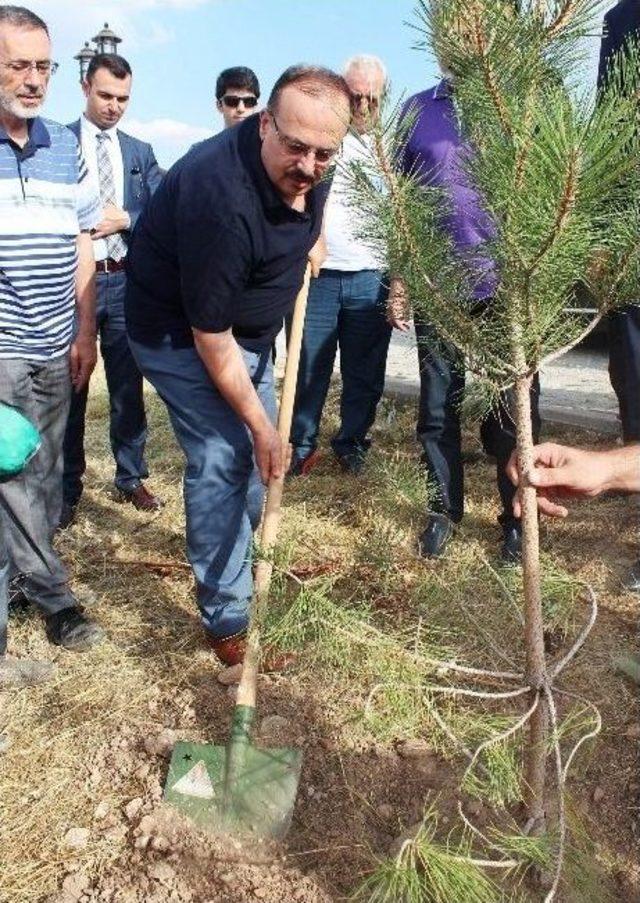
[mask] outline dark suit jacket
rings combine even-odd
[[[611,57],[623,47],[625,42],[636,34],[640,39],[640,0],[621,0],[604,16],[604,32],[601,45],[598,79],[598,83],[601,87],[604,83],[607,70]]]
[[[130,230],[121,234],[127,242],[139,216],[162,180],[163,174],[158,165],[151,145],[133,137],[117,129],[117,133],[120,144],[123,162],[124,184],[123,188],[124,208],[130,216],[131,223]],[[81,142],[81,121],[77,120],[67,126]]]

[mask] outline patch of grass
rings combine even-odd
[[[575,618],[577,601],[584,592],[584,585],[563,569],[547,555],[541,555],[541,587],[544,624],[546,631],[564,634],[569,632]],[[523,602],[522,577],[521,568],[500,568],[500,578],[522,608]]]
[[[469,846],[464,841],[452,846],[435,841],[437,822],[436,812],[432,809],[427,813],[420,829],[414,838],[405,842],[396,858],[380,862],[377,868],[356,891],[351,900],[361,903],[499,903],[506,899],[504,892],[469,857]]]
[[[477,765],[467,774],[462,787],[469,795],[483,799],[495,805],[503,808],[522,799],[521,743],[515,739],[488,746],[479,757]]]

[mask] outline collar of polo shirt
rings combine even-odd
[[[51,138],[48,130],[45,124],[40,117],[36,117],[28,121],[27,125],[28,129],[28,139],[27,144],[32,146],[43,147],[51,147]],[[2,125],[0,125],[0,140],[7,141],[11,140]]]

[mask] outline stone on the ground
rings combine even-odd
[[[171,849],[171,845],[168,839],[162,835],[156,835],[151,840],[151,847],[154,851],[162,853],[166,853]]]
[[[149,755],[167,758],[170,758],[174,746],[178,739],[177,734],[174,730],[168,729],[163,729],[160,733],[147,735],[143,739],[143,746],[145,750]]]
[[[410,759],[416,759],[434,756],[433,752],[426,740],[419,738],[412,738],[400,742],[397,746],[398,755],[403,758]]]
[[[102,800],[95,809],[93,815],[93,819],[100,821],[106,818],[109,813],[110,806],[108,800]]]
[[[0,755],[6,752],[9,748],[11,744],[9,737],[5,734],[0,734]]]
[[[291,735],[292,725],[288,719],[280,715],[275,714],[264,717],[259,726],[258,733],[261,738],[270,738],[268,737],[285,738]]]
[[[2,655],[0,659],[0,688],[18,688],[38,685],[50,679],[55,674],[55,667],[49,662],[26,659],[19,659]]]
[[[176,875],[175,870],[166,861],[160,860],[161,861],[154,862],[148,867],[147,874],[153,879],[164,886],[169,887],[174,883]]]
[[[217,675],[217,681],[224,686],[233,686],[239,684],[242,674],[243,667],[241,663],[222,669]]]
[[[379,817],[384,820],[387,821],[393,818],[395,811],[393,806],[387,803],[382,803],[377,807],[376,811]]]
[[[599,786],[594,789],[592,797],[594,804],[598,805],[602,802],[606,795],[604,789]]]
[[[88,844],[90,833],[89,828],[73,827],[68,830],[64,837],[64,844],[68,849],[80,850],[84,849]]]
[[[125,807],[124,811],[128,821],[133,821],[139,814],[143,806],[143,799],[138,797],[129,801]]]
[[[84,872],[76,872],[66,876],[62,883],[60,898],[65,903],[76,903],[90,887],[90,879]]]

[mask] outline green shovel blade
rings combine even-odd
[[[267,838],[282,839],[290,827],[299,782],[302,759],[301,751],[291,749],[260,749],[247,742],[235,742],[223,747],[179,741],[174,747],[165,788],[164,799],[204,829],[222,833],[242,834],[249,833]],[[231,764],[233,768],[232,780],[228,778]]]

